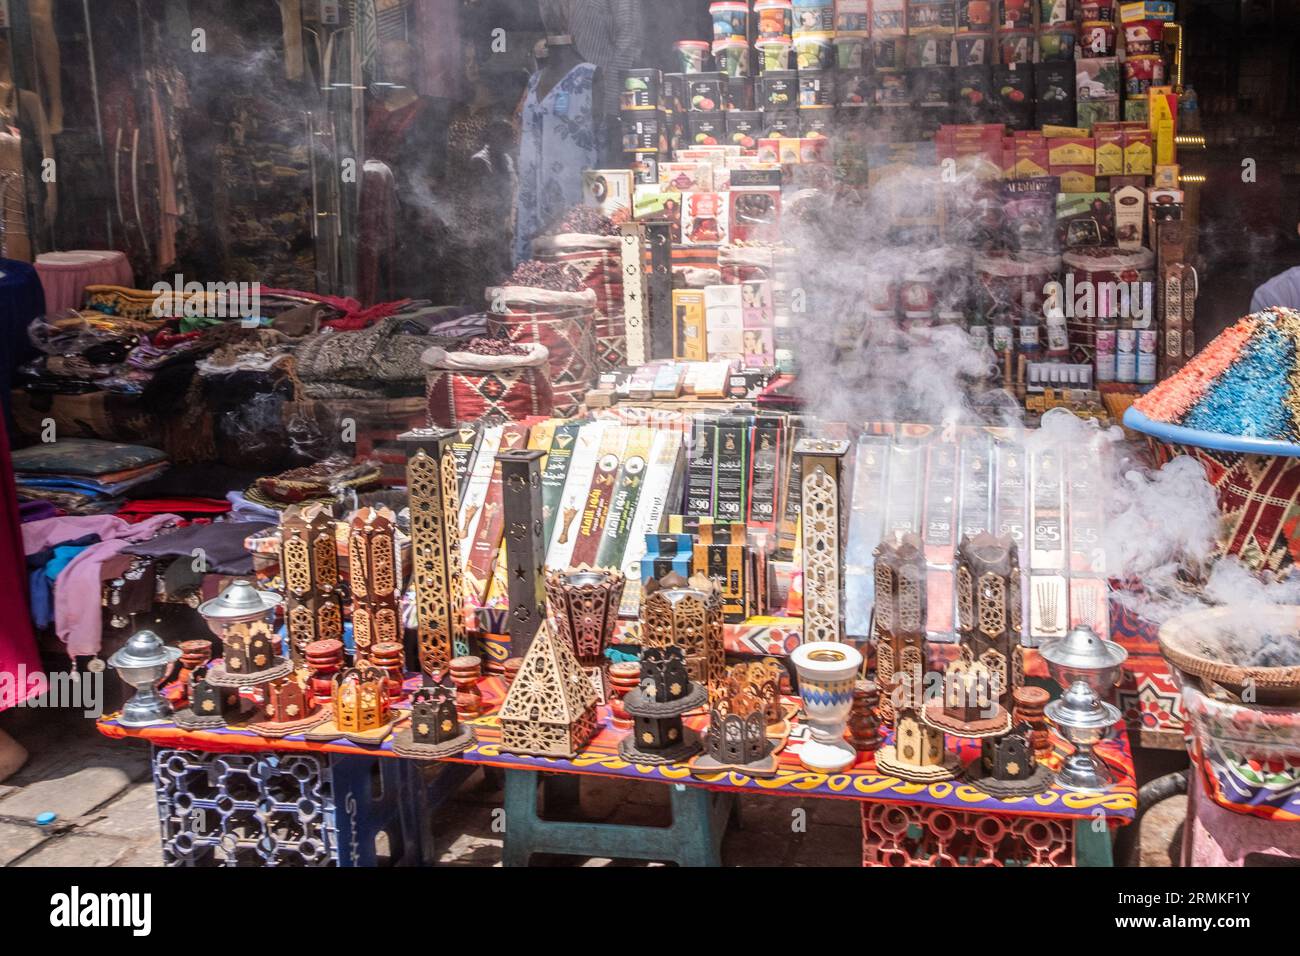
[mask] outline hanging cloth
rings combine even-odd
[[[597,147],[593,110],[593,87],[596,65],[585,63],[576,65],[543,99],[536,94],[542,72],[534,73],[530,80],[524,105],[518,170],[519,182],[515,263],[528,259],[532,240],[570,208],[583,202],[582,172],[597,165]]]

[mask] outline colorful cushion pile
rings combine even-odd
[[[1227,435],[1300,443],[1300,312],[1277,307],[1246,316],[1215,338],[1185,367],[1134,403],[1136,408],[1152,420]]]

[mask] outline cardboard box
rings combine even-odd
[[[631,170],[623,169],[603,170],[583,170],[582,176],[584,204],[596,208],[604,215],[613,219],[625,219],[631,216],[633,189],[633,175]]]
[[[678,192],[714,192],[714,167],[706,161],[693,161],[691,162],[660,162],[659,167],[659,187]]]
[[[1050,166],[1050,175],[1059,177],[1061,186],[1061,193],[1090,193],[1095,191],[1096,187],[1095,168],[1094,164],[1074,166]]]
[[[1131,130],[1125,130],[1124,161],[1124,175],[1152,175],[1154,168],[1154,156],[1152,142],[1152,134],[1147,130]]]
[[[1059,137],[1048,140],[1048,150],[1049,164],[1054,167],[1059,166],[1095,166],[1095,140],[1091,137]]]
[[[1095,172],[1097,176],[1122,175],[1125,171],[1125,132],[1120,128],[1095,131]]]
[[[682,193],[681,243],[686,246],[726,244],[729,240],[730,225],[727,194],[712,192]]]
[[[701,361],[707,359],[707,331],[704,296],[703,290],[689,289],[673,290],[672,299],[674,326],[674,358]]]
[[[1142,247],[1143,231],[1145,220],[1145,192],[1136,186],[1124,186],[1112,191],[1112,202],[1115,212],[1115,234],[1116,244],[1120,249],[1135,250]]]

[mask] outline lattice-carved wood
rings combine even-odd
[[[641,608],[642,648],[675,646],[682,648],[691,680],[703,685],[708,690],[710,706],[716,706],[724,699],[726,691],[726,671],[721,597],[715,585],[701,574],[691,578],[690,587],[659,587],[655,581],[647,585]]]
[[[295,505],[285,510],[280,522],[280,566],[285,588],[285,612],[290,654],[296,666],[302,666],[305,661],[305,647],[316,640],[342,639],[342,617],[338,590],[339,576],[336,536],[337,523],[325,509],[319,507],[301,508]]]
[[[875,600],[874,631],[876,642],[877,679],[882,691],[879,708],[882,720],[892,727],[897,708],[921,703],[916,692],[921,688],[927,663],[926,633],[928,621],[926,565],[923,542],[917,534],[895,532],[880,543],[874,553]]]
[[[463,615],[463,576],[458,525],[459,483],[454,445],[462,438],[456,429],[417,429],[398,436],[408,456],[406,469],[420,670],[431,678],[446,670],[452,659],[468,650]]]
[[[1023,666],[1021,644],[1021,578],[1016,543],[1010,536],[999,537],[984,532],[963,539],[956,552],[958,628],[959,639],[970,659],[988,667],[997,683],[997,703],[1006,710],[1012,710],[1014,689],[1023,685]]]
[[[842,641],[844,632],[843,570],[848,509],[843,471],[844,460],[850,442],[840,440],[802,439],[796,444],[795,453],[801,463],[801,508],[800,515],[803,582],[803,642]]]
[[[501,729],[501,750],[505,752],[548,757],[572,758],[596,733],[596,692],[582,671],[567,642],[557,638],[548,627],[543,627],[537,634],[506,696],[499,714]]]
[[[377,643],[401,643],[403,638],[399,604],[400,573],[394,516],[388,509],[363,508],[354,515],[350,525],[348,540],[349,571],[353,597],[352,618],[356,661],[360,663],[369,660],[370,648]]]
[[[604,673],[606,661],[604,652],[612,638],[617,622],[625,578],[621,572],[582,567],[552,572],[546,576],[545,587],[551,622],[559,638],[568,642],[581,666],[590,675],[602,700],[607,697]]]
[[[509,610],[507,628],[511,641],[511,653],[515,656],[525,656],[538,630],[545,623],[546,607],[544,580],[545,547],[541,481],[541,462],[546,452],[534,449],[511,449],[497,453],[497,458],[501,471],[501,488],[506,552]]]
[[[370,667],[353,667],[336,674],[334,678],[333,691],[334,722],[341,732],[359,734],[377,730],[390,722],[390,699],[387,689],[387,675],[382,669]]]

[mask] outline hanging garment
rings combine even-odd
[[[45,313],[46,306],[42,284],[35,270],[29,263],[8,259],[0,259],[0,404],[4,410],[5,427],[12,433],[11,408],[11,391],[14,372],[21,364],[34,356],[36,352],[26,332],[32,321]]]
[[[532,240],[570,208],[583,202],[582,171],[596,166],[598,158],[593,111],[593,84],[596,67],[588,62],[576,66],[542,99],[537,94],[541,73],[535,73],[530,79],[524,106],[518,169],[519,183],[515,263],[528,259]]]
[[[413,45],[417,48],[419,60],[418,90],[421,95],[452,100],[459,98],[462,72],[462,56],[459,0],[413,0],[414,22]]]
[[[27,596],[29,592],[29,576],[24,558],[23,527],[19,520],[7,432],[0,420],[0,712],[44,691],[44,680],[34,683],[31,676],[41,674],[40,660],[31,626]]]

